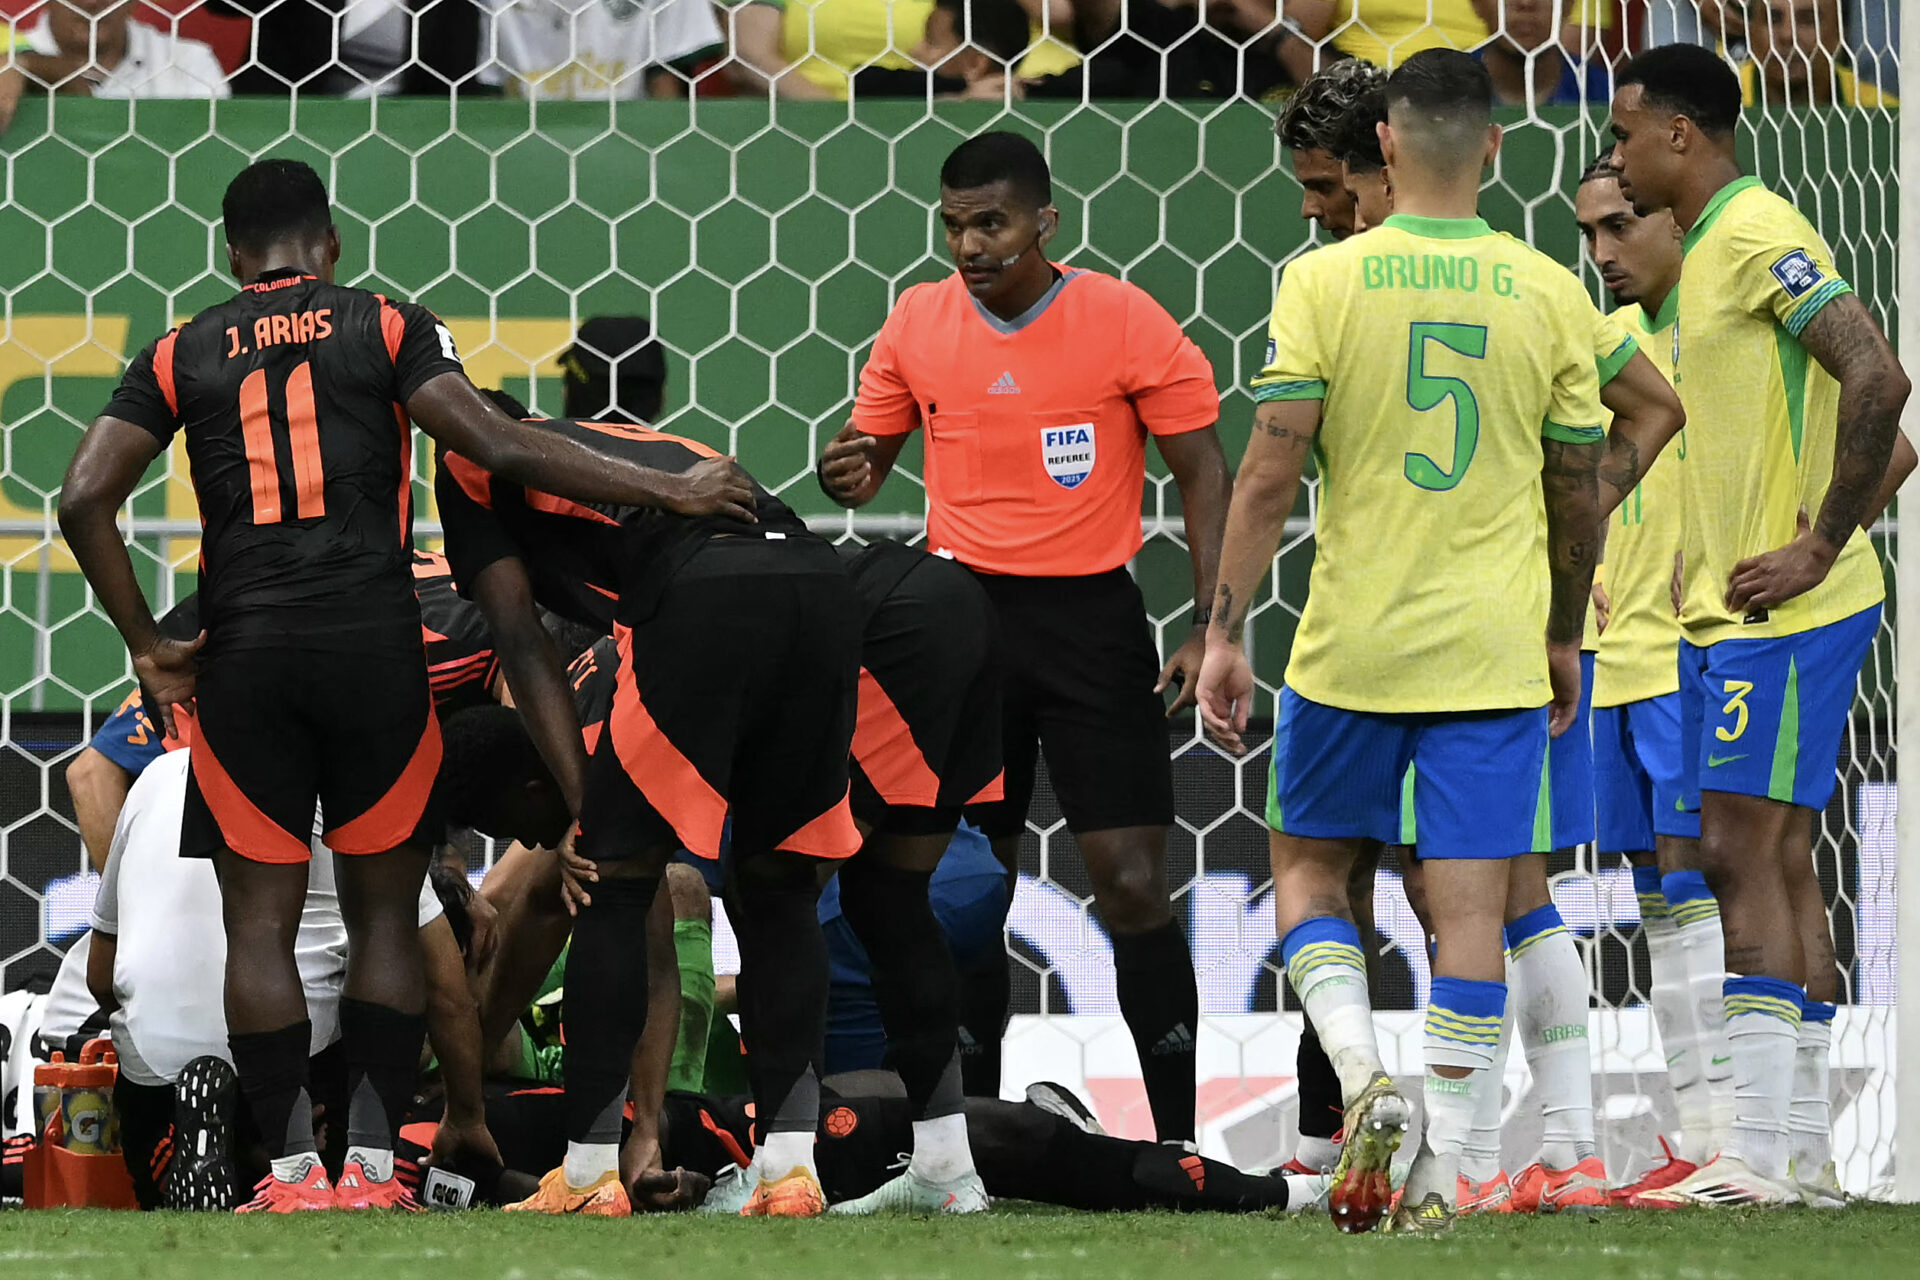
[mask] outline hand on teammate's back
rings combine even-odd
[[[168,736],[177,738],[175,707],[184,707],[190,716],[193,710],[197,670],[197,655],[208,637],[203,629],[193,640],[185,641],[161,637],[145,652],[132,658],[135,674],[141,686],[160,709]]]
[[[873,474],[870,452],[877,443],[876,437],[860,432],[850,419],[828,445],[823,454],[819,469],[820,482],[827,495],[843,505],[855,503],[860,499]]]
[[[681,483],[665,503],[668,509],[682,515],[693,516],[719,515],[748,524],[757,523],[753,485],[751,479],[732,456],[704,458],[680,476]]]

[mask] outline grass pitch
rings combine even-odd
[[[541,1219],[487,1212],[418,1216],[313,1214],[278,1218],[64,1211],[0,1211],[0,1276],[52,1280],[180,1277],[184,1280],[271,1280],[320,1275],[448,1280],[610,1280],[614,1277],[671,1277],[675,1280],[918,1280],[1223,1280],[1229,1276],[1348,1280],[1523,1280],[1545,1276],[1590,1280],[1794,1280],[1828,1276],[1880,1280],[1920,1275],[1920,1206],[1869,1205],[1827,1214],[1808,1211],[1647,1213],[1467,1220],[1445,1241],[1340,1236],[1323,1216],[1289,1219],[1156,1214],[1088,1215],[1005,1207],[977,1218],[927,1222],[896,1220],[742,1221],[682,1216],[613,1221]]]

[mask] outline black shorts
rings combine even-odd
[[[1128,827],[1171,825],[1175,815],[1165,705],[1154,689],[1161,664],[1140,590],[1124,568],[1093,576],[1037,578],[975,573],[995,607],[1004,688],[1003,719],[1005,799],[996,804],[968,805],[967,816],[992,839],[1021,834],[1032,798],[1039,751],[1045,751],[1049,775],[1069,829],[1076,833]]]
[[[872,829],[907,835],[950,834],[968,802],[1001,800],[1001,685],[993,644],[991,604],[972,574],[958,563],[884,540],[863,549],[848,566],[864,619],[857,724],[853,740],[853,813]]]
[[[708,859],[719,857],[723,826],[730,818],[732,849],[743,854],[778,849],[825,858],[850,857],[861,845],[849,806],[848,752],[854,727],[859,645],[859,610],[842,565],[830,545],[811,537],[713,537],[678,569],[642,619],[615,622],[620,657],[611,714],[590,760],[578,847],[591,860],[616,859],[676,845]]]
[[[318,801],[325,824],[323,841],[338,854],[379,854],[408,843],[430,846],[445,837],[432,800],[442,747],[417,628],[409,639],[352,650],[308,648],[248,648],[224,653],[200,663],[190,735],[191,769],[184,810],[181,855],[209,857],[223,846],[255,862],[296,863],[308,860]]]

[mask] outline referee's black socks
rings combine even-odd
[[[567,1019],[563,1064],[566,1086],[566,1135],[570,1143],[600,1146],[619,1144],[634,1050],[646,1025],[649,985],[647,918],[660,883],[657,876],[603,876],[590,889],[591,904],[578,910],[564,967]]]
[[[1142,934],[1115,934],[1112,938],[1118,1004],[1134,1040],[1159,1142],[1190,1142],[1195,1138],[1196,1042],[1199,1019],[1197,985],[1187,939],[1177,920]]]

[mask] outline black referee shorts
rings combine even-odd
[[[1154,688],[1161,665],[1140,589],[1123,567],[1103,574],[1078,577],[1027,577],[974,573],[995,607],[1002,679],[1005,798],[997,803],[967,806],[967,815],[990,838],[1012,837],[1022,832],[1032,798],[1039,751],[1045,751],[1050,778],[1070,830],[1077,833],[1138,826],[1167,826],[1175,820],[1173,786],[1164,704]]]
[[[814,537],[714,536],[680,566],[641,617],[621,618],[615,629],[619,658],[611,713],[590,760],[580,825],[579,852],[594,860],[631,857],[661,845],[682,847],[703,858],[718,858],[723,825],[730,817],[732,849],[743,852],[779,849],[824,858],[851,857],[861,842],[850,811],[848,762],[858,681],[859,611],[849,581],[834,549]]]
[[[316,801],[322,809],[325,845],[339,854],[380,854],[407,843],[427,848],[445,837],[432,797],[442,749],[418,627],[401,636],[368,642],[364,648],[245,648],[202,657],[196,683],[195,713],[189,730],[191,763],[182,827],[182,856],[211,857],[223,846],[254,862],[297,863],[309,860]]]
[[[970,571],[950,560],[884,540],[863,549],[847,566],[864,618],[857,724],[853,742],[853,813],[872,830],[908,835],[951,834],[968,802],[1001,800],[1002,694],[993,636],[992,605]]]

